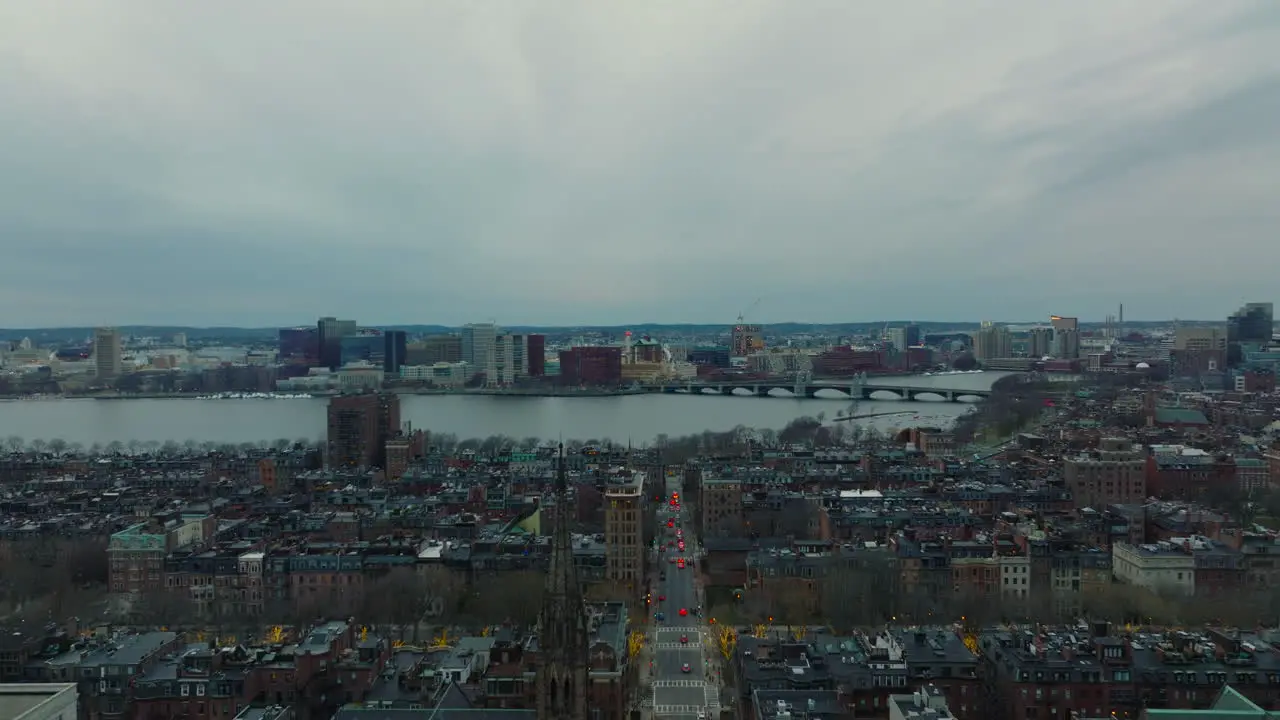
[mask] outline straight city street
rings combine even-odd
[[[653,717],[692,720],[719,717],[720,679],[716,673],[714,634],[707,623],[698,583],[697,560],[700,549],[692,532],[693,524],[684,504],[681,478],[666,478],[667,497],[658,512],[658,530],[654,552],[659,578],[653,593],[651,610],[654,614],[653,630],[648,640],[652,649],[650,655]]]

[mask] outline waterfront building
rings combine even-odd
[[[94,332],[94,345],[93,349],[95,373],[99,382],[111,382],[122,374],[122,357],[121,336],[119,330],[114,328],[97,328]]]

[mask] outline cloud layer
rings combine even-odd
[[[759,296],[756,320],[1035,319],[1053,312],[1098,319],[1124,301],[1129,318],[1220,318],[1246,300],[1273,300],[1280,245],[1280,5],[1263,3],[1060,1],[1039,3],[857,2],[560,3],[416,3],[273,0],[248,13],[216,3],[89,0],[72,4],[0,3],[0,326],[130,323],[289,325],[333,313],[371,323],[497,321],[506,325],[729,321]]]

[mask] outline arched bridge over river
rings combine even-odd
[[[769,397],[775,391],[784,391],[795,397],[814,398],[819,391],[831,390],[859,400],[943,400],[953,402],[966,398],[985,398],[991,395],[990,389],[949,388],[934,386],[912,386],[896,382],[892,378],[870,379],[861,377],[848,380],[817,381],[805,379],[794,381],[783,379],[768,381],[740,381],[708,382],[696,381],[642,384],[639,389],[655,393],[732,394],[745,395],[744,390],[757,397]],[[872,397],[876,393],[891,393],[897,397]]]

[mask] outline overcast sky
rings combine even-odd
[[[748,321],[1033,320],[1055,313],[1099,320],[1123,301],[1130,319],[1217,318],[1246,302],[1280,299],[1280,3],[1190,0],[931,1],[505,2],[266,0],[258,3],[16,0],[0,3],[0,327],[100,324],[296,325],[330,313],[368,323],[623,324],[641,322],[729,322],[760,297]]]

